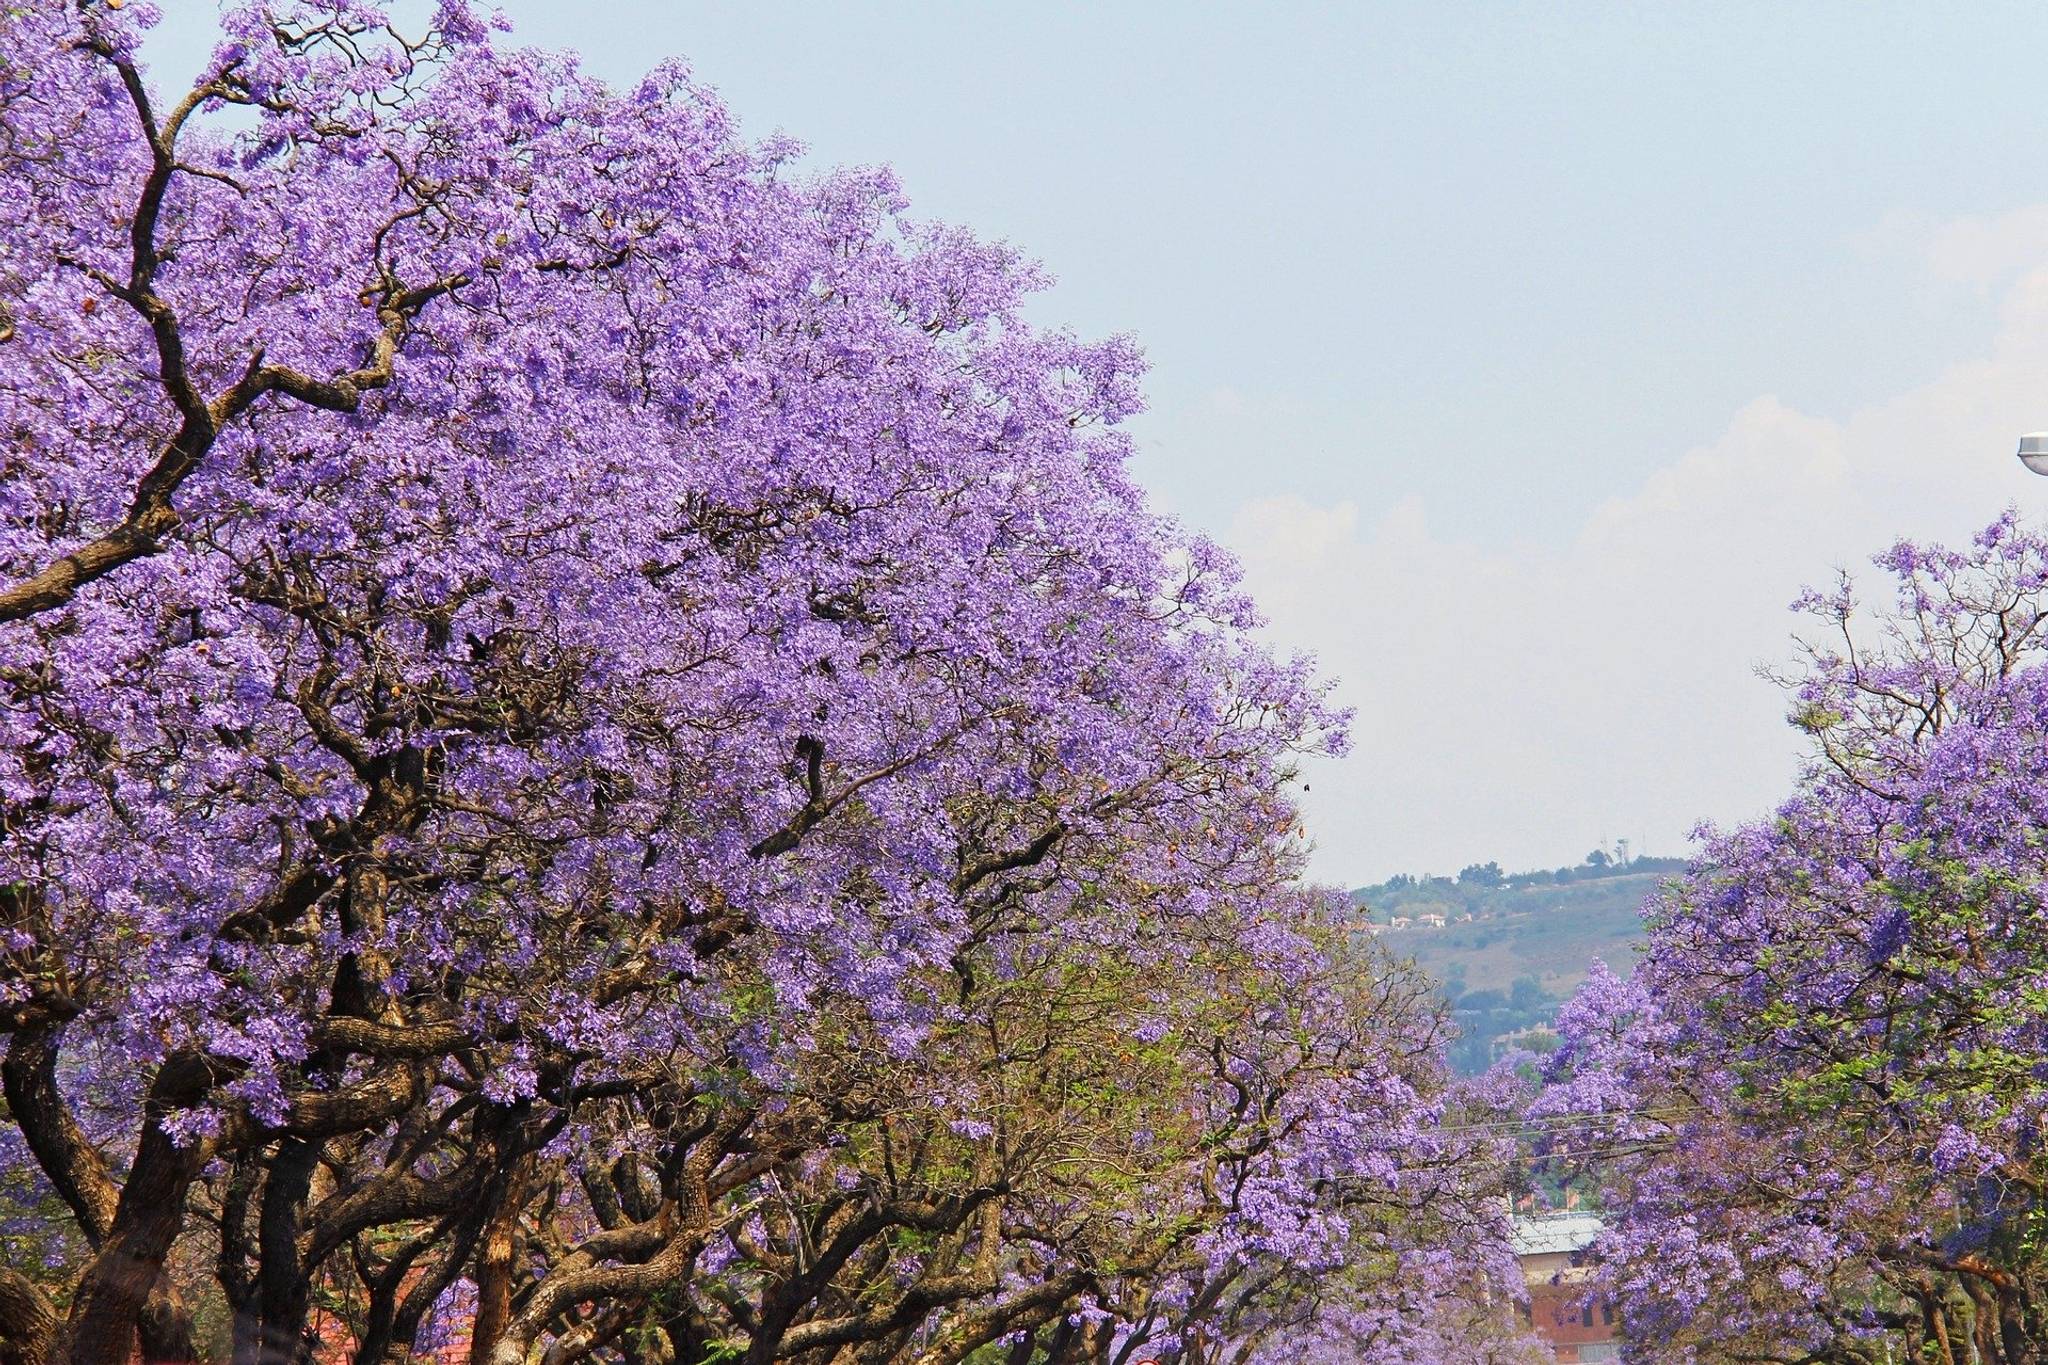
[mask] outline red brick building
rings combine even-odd
[[[1513,1243],[1531,1298],[1524,1315],[1539,1336],[1551,1345],[1561,1365],[1618,1359],[1617,1318],[1611,1303],[1600,1301],[1582,1302],[1592,1272],[1587,1252],[1602,1226],[1597,1217],[1573,1211],[1514,1218]]]

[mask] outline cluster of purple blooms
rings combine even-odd
[[[154,90],[136,57],[144,0],[32,0],[0,7],[0,1191],[0,1362],[403,1361],[421,1352],[497,1365],[1016,1361],[1515,1360],[1498,1143],[1466,1138],[1425,984],[1359,942],[1345,906],[1304,888],[1287,782],[1295,755],[1340,747],[1343,725],[1305,663],[1268,655],[1225,555],[1149,512],[1124,469],[1141,365],[1133,345],[1031,330],[1016,312],[1038,275],[1010,249],[912,220],[886,172],[797,175],[789,146],[742,143],[713,99],[672,64],[617,92],[561,56],[510,49],[460,0],[410,34],[358,0],[234,5],[211,63],[190,90]]]
[[[1910,1361],[2026,1365],[2043,1360],[2048,1340],[2048,913],[2048,541],[2007,514],[1962,552],[1901,545],[1879,558],[1897,593],[1875,610],[1859,606],[1847,581],[1797,604],[1818,626],[1790,683],[1796,724],[1813,738],[1813,757],[1795,793],[1768,822],[1709,835],[1704,857],[1651,906],[1646,954],[1629,981],[1599,971],[1559,1020],[1565,1042],[1535,1111],[1579,1120],[1559,1147],[1598,1153],[1613,1219],[1601,1246],[1605,1291],[1619,1299],[1634,1361]]]

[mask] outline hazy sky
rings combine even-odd
[[[2048,513],[2048,481],[2030,480],[2010,456],[2014,435],[2048,424],[2048,109],[2040,78],[2048,11],[2037,5],[1536,5],[1382,4],[732,3],[510,0],[518,38],[581,50],[598,73],[624,82],[663,56],[681,55],[729,101],[747,134],[793,133],[824,163],[887,162],[899,168],[917,212],[1018,242],[1060,277],[1036,316],[1086,332],[1135,331],[1154,363],[1139,472],[1161,505],[1236,549],[1283,645],[1315,651],[1360,715],[1355,756],[1314,771],[1309,803],[1324,875],[1351,882],[1493,858],[1511,867],[1575,861],[1603,837],[1679,853],[1694,821],[1758,815],[1785,791],[1797,749],[1757,665],[1785,657],[1793,592],[1901,536],[1957,538],[2013,502]],[[169,17],[152,48],[163,80],[191,71],[210,42],[211,0],[161,0]]]

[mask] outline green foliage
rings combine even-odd
[[[1526,1032],[1545,1027],[1597,958],[1625,976],[1633,963],[1644,929],[1640,907],[1668,876],[1684,868],[1683,859],[1637,858],[1627,861],[1498,875],[1498,863],[1472,864],[1454,879],[1401,874],[1352,894],[1374,923],[1385,925],[1399,916],[1417,922],[1404,929],[1385,929],[1381,935],[1388,949],[1410,958],[1439,983],[1461,1034],[1449,1053],[1453,1066],[1469,1075],[1486,1069],[1512,1034],[1514,1046],[1543,1052],[1556,1044],[1547,1034]],[[1443,928],[1420,927],[1424,914],[1443,915]]]

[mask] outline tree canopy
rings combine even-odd
[[[1133,343],[1033,330],[1017,310],[1041,276],[1012,249],[913,218],[886,171],[797,174],[787,144],[750,145],[679,65],[614,91],[559,56],[511,48],[461,0],[409,34],[358,0],[237,5],[195,86],[156,90],[136,56],[149,5],[29,0],[0,10],[0,777],[0,1200],[0,1357],[8,1361],[388,1360],[454,1352],[484,1365],[1012,1360],[1513,1359],[1500,1151],[1444,1077],[1430,992],[1360,942],[1346,902],[1306,887],[1288,780],[1297,755],[1341,748],[1343,724],[1306,662],[1269,655],[1226,555],[1149,511],[1124,469],[1142,362]]]
[[[1647,952],[1628,983],[1599,972],[1561,1017],[1565,1042],[1536,1110],[1562,1125],[1561,1157],[1598,1157],[1614,1220],[1600,1248],[1638,1360],[1732,1359],[1858,1363],[1900,1359],[2033,1365],[2048,1339],[2042,1124],[2048,1113],[2048,944],[2041,902],[2048,883],[2048,663],[2042,649],[2048,542],[2007,515],[1961,552],[1901,544],[1880,558],[1896,589],[1881,611],[1861,609],[1847,580],[1800,603],[1818,625],[1792,684],[1795,722],[1815,740],[1808,773],[1772,820],[1716,834],[1699,863],[1652,908]]]

